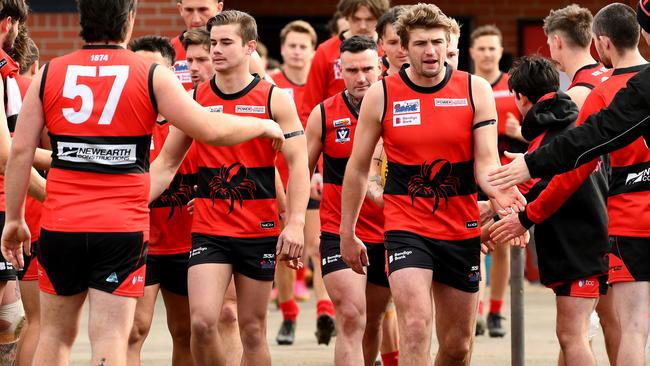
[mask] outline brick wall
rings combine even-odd
[[[532,0],[522,1],[500,0],[487,1],[481,0],[440,0],[435,3],[450,15],[471,17],[474,26],[486,24],[495,24],[504,32],[504,46],[507,52],[517,55],[518,40],[517,30],[518,20],[531,19],[541,19],[546,16],[551,8],[562,7],[572,2],[552,0]],[[78,35],[79,15],[68,13],[57,14],[45,13],[31,14],[28,23],[32,36],[40,48],[43,60],[47,60],[80,47],[82,43]],[[226,7],[249,11],[252,15],[267,16],[280,15],[285,16],[327,16],[333,13],[337,0],[304,1],[290,0],[226,0]],[[176,0],[139,0],[138,11],[134,36],[149,34],[157,34],[173,37],[184,27],[175,7]],[[593,13],[610,2],[599,0],[582,0],[580,5],[590,8]],[[416,1],[392,0],[393,5],[414,3]],[[642,41],[644,55],[650,55],[650,48]],[[623,2],[635,7],[636,1],[623,0]]]

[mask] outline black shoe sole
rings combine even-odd
[[[327,315],[320,315],[317,321],[317,328],[316,335],[319,346],[321,344],[329,345],[331,339],[335,331],[335,321],[331,316]]]
[[[506,333],[497,333],[489,332],[489,336],[492,338],[501,338],[505,337]]]

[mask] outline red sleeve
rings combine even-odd
[[[574,170],[558,175],[554,176],[547,186],[534,201],[528,204],[526,208],[526,212],[529,220],[535,223],[539,223],[544,221],[554,214],[580,186],[598,166],[599,158],[598,158]],[[600,94],[597,90],[589,94],[580,111],[576,124],[580,126],[590,115],[599,111],[607,105],[601,93]]]
[[[305,125],[313,108],[327,98],[327,56],[322,47],[319,47],[316,52],[311,65],[304,93],[302,105],[300,108],[300,118],[304,126]]]

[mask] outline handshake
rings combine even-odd
[[[491,201],[478,201],[480,214],[481,228],[481,251],[486,254],[495,249],[496,245],[508,244],[519,247],[525,247],[528,243],[530,236],[529,232],[522,224],[518,215],[524,211],[519,211],[512,209],[505,210],[501,209],[495,210]]]

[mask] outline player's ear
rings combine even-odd
[[[252,53],[256,51],[257,46],[257,42],[258,41],[252,40],[248,42],[247,47],[247,55],[251,55]]]

